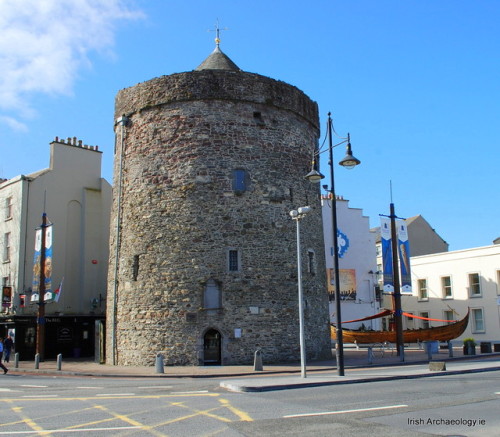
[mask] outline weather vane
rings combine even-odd
[[[230,30],[227,28],[220,28],[219,25],[219,21],[218,18],[215,25],[215,29],[209,29],[209,31],[215,31],[216,33],[215,44],[216,42],[216,47],[219,47],[220,43],[220,31],[225,30]]]

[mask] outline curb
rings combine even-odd
[[[445,371],[430,373],[423,373],[411,375],[402,375],[384,376],[370,377],[355,379],[342,379],[330,381],[323,381],[296,383],[268,385],[262,386],[239,385],[228,382],[221,382],[219,386],[234,392],[262,392],[283,390],[290,389],[309,388],[325,386],[353,384],[357,384],[373,382],[381,382],[408,379],[418,379],[439,376],[456,375],[463,374],[480,373],[500,370],[500,366],[496,367],[475,369],[468,369],[452,371]]]

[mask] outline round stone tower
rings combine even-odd
[[[310,170],[311,158],[319,137],[317,105],[296,87],[259,75],[241,71],[217,46],[213,53],[194,71],[160,77],[120,91],[116,98],[116,134],[113,205],[107,307],[107,362],[120,365],[153,364],[159,352],[167,365],[247,364],[253,362],[255,350],[260,349],[264,363],[298,361],[300,357],[297,280],[296,225],[288,213],[293,209],[308,205],[314,210],[300,222],[305,318],[305,339],[308,359],[323,359],[330,355],[328,303],[326,288],[323,238],[319,189],[303,178]]]

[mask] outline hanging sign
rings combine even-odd
[[[383,262],[383,292],[394,292],[394,282],[392,250],[391,225],[390,219],[387,217],[381,217],[381,228],[380,226],[381,234],[382,262]]]
[[[405,220],[396,220],[397,226],[398,246],[400,266],[401,276],[401,293],[410,293],[411,295],[412,289],[411,282],[410,259],[409,240],[407,226]]]

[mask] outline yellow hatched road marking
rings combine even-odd
[[[228,400],[224,399],[219,399],[219,402],[224,405],[224,407],[230,410],[231,411],[243,421],[253,421],[253,420],[247,413],[236,408],[230,404]]]
[[[31,429],[40,433],[40,435],[50,435],[50,431],[45,433],[44,429],[35,422],[33,420],[23,413],[22,408],[16,407],[12,407],[12,410],[16,412],[20,417],[22,419],[20,423],[24,423],[30,427]]]
[[[126,423],[139,427],[141,430],[146,431],[158,437],[166,437],[166,435],[155,430],[153,426],[146,425],[135,420],[126,415],[119,414],[112,411],[106,407],[100,405],[95,407],[100,409],[115,417],[117,419],[121,420]]]

